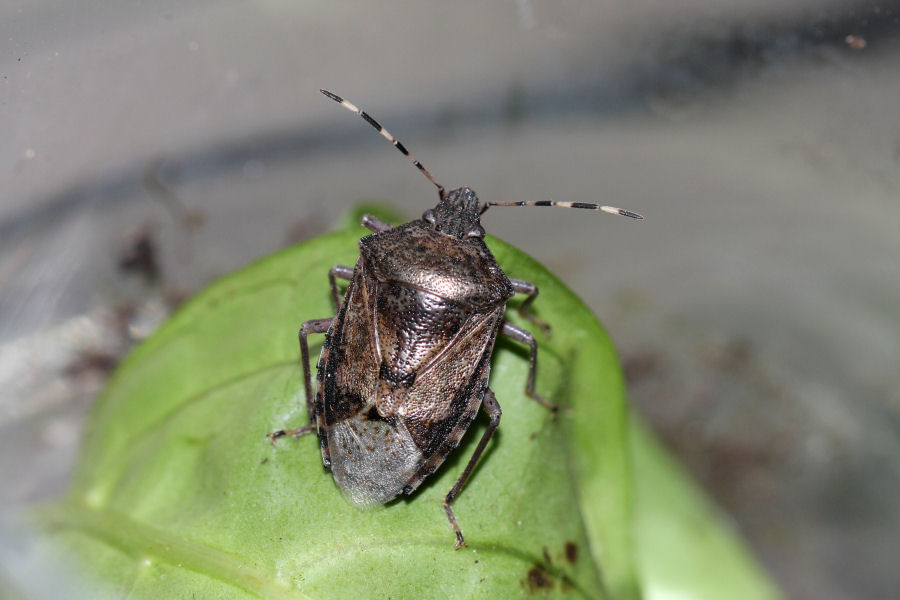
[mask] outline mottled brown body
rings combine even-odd
[[[481,238],[471,238],[459,244],[447,245],[447,235],[434,231],[427,222],[419,220],[365,237],[360,242],[361,253],[341,307],[328,332],[319,363],[314,410],[324,461],[347,496],[358,505],[387,502],[401,494],[408,494],[441,465],[449,452],[455,448],[477,413],[488,384],[490,357],[507,301],[513,294],[512,287]]]

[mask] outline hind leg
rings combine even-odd
[[[450,523],[456,535],[456,550],[466,545],[466,543],[451,506],[470,476],[479,459],[498,426],[502,412],[500,406],[491,390],[487,389],[484,394],[482,406],[490,419],[489,424],[465,468],[456,482],[442,502],[443,507]]]

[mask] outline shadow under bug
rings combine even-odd
[[[457,446],[481,407],[491,419],[468,463],[442,503],[456,537],[456,549],[467,544],[451,507],[500,422],[501,408],[488,385],[492,350],[499,333],[529,347],[529,370],[524,393],[554,412],[556,407],[534,391],[537,345],[531,333],[503,320],[507,301],[518,292],[528,297],[518,308],[523,317],[546,329],[528,310],[539,293],[535,284],[505,276],[485,243],[480,217],[490,206],[556,206],[597,210],[640,219],[640,215],[622,209],[590,203],[541,201],[480,203],[473,189],[463,187],[447,192],[406,148],[366,112],[329,91],[320,92],[362,117],[404,154],[438,189],[440,201],[419,219],[394,227],[369,214],[362,217],[362,224],[374,233],[359,240],[360,255],[354,268],[336,265],[328,273],[337,316],[303,322],[299,337],[310,425],[269,434],[271,439],[317,431],[324,463],[348,499],[359,507],[388,502],[401,495],[411,495]],[[317,367],[315,396],[310,380],[308,334],[326,333]],[[350,282],[341,303],[336,279],[340,278]]]

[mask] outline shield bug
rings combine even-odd
[[[361,223],[374,233],[359,240],[360,255],[354,267],[336,265],[328,273],[337,316],[305,321],[298,332],[310,425],[271,433],[270,438],[318,432],[323,461],[348,499],[359,507],[388,502],[401,495],[411,495],[457,446],[481,407],[490,421],[463,471],[441,504],[456,535],[456,548],[466,544],[451,507],[499,424],[502,410],[488,384],[492,351],[500,333],[529,347],[529,370],[524,393],[552,411],[556,408],[535,391],[536,341],[530,332],[504,320],[505,305],[517,292],[528,296],[518,309],[525,318],[542,325],[528,310],[539,293],[535,284],[505,276],[486,245],[479,216],[492,206],[556,206],[598,210],[639,219],[641,215],[618,208],[578,202],[529,201],[481,203],[473,190],[465,186],[448,192],[406,148],[367,113],[329,91],[320,92],[360,116],[405,155],[438,188],[439,204],[423,213],[422,218],[395,227],[367,214]],[[317,366],[316,391],[313,396],[310,376],[308,334],[326,334]],[[350,281],[341,302],[336,279]]]

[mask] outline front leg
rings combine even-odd
[[[340,278],[348,281],[352,280],[354,269],[350,267],[339,265],[334,265],[329,272],[329,281],[336,312],[338,311],[341,303],[336,278]],[[361,218],[361,225],[376,233],[392,229],[392,225],[372,215],[364,214]]]
[[[347,281],[352,280],[354,269],[343,265],[335,265],[329,271],[329,282],[336,313],[338,312],[341,302],[341,298],[337,284],[337,278],[343,279]],[[366,214],[361,217],[361,224],[376,233],[393,228],[391,225],[372,215]]]
[[[270,440],[273,441],[288,434],[295,438],[316,430],[315,413],[315,400],[312,393],[311,374],[309,363],[309,351],[307,338],[309,333],[326,333],[334,319],[328,318],[326,319],[316,319],[307,321],[302,324],[298,334],[304,378],[304,384],[309,420],[309,424],[298,428],[274,431],[267,434]]]
[[[505,321],[502,328],[502,334],[518,342],[528,345],[530,349],[529,362],[529,370],[526,385],[526,394],[530,397],[555,413],[557,409],[556,405],[549,402],[535,391],[536,361],[537,363],[537,344],[532,334],[526,330]]]
[[[520,316],[531,322],[540,328],[546,337],[551,336],[551,330],[548,324],[534,315],[531,311],[531,307],[539,293],[538,287],[534,284],[527,281],[511,278],[510,281],[515,292],[528,295],[528,296],[522,303],[517,310]]]

